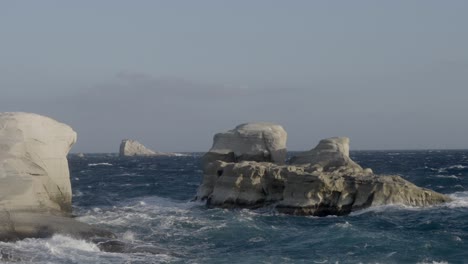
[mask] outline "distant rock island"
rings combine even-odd
[[[229,208],[256,208],[266,206],[273,206],[280,212],[289,214],[322,216],[331,215],[346,215],[353,211],[373,206],[396,204],[411,206],[428,206],[451,201],[448,196],[415,185],[396,175],[375,175],[371,169],[364,169],[349,157],[349,139],[345,137],[335,137],[322,140],[315,148],[292,157],[289,164],[285,164],[287,134],[280,125],[268,123],[249,123],[240,125],[233,130],[215,135],[212,148],[204,155],[202,162],[204,176],[203,181],[198,190],[196,199],[206,201],[207,206]]]
[[[119,156],[122,157],[144,156],[181,156],[184,154],[173,153],[157,152],[150,149],[146,147],[138,141],[129,139],[123,139],[120,145],[119,152]]]
[[[113,237],[112,233],[75,220],[71,218],[72,208],[71,200],[72,195],[68,164],[66,157],[72,145],[76,142],[77,134],[68,126],[53,119],[35,114],[16,112],[8,113],[0,113],[0,241],[12,241],[29,237],[46,237],[58,232],[71,235],[78,238],[103,237]]]

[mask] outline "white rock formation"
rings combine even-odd
[[[213,145],[209,152],[204,155],[204,163],[206,164],[212,161],[219,160],[235,162],[245,160],[260,161],[264,161],[282,164],[285,162],[287,152],[286,148],[287,132],[279,125],[271,123],[246,123],[238,126],[234,129],[223,133],[219,133],[214,136]]]
[[[226,156],[210,154],[217,144],[219,138],[215,137],[214,147],[205,155],[212,155],[202,161],[204,174],[203,181],[198,190],[196,200],[206,200],[207,205],[227,208],[236,207],[255,208],[270,205],[274,205],[277,210],[281,212],[291,214],[324,216],[329,215],[345,215],[353,211],[373,206],[392,204],[401,204],[411,206],[427,206],[450,201],[451,199],[445,195],[419,187],[398,176],[376,175],[369,169],[364,169],[349,158],[349,138],[331,138],[320,141],[316,148],[293,157],[291,161],[295,165],[281,165],[270,162],[261,162],[263,156],[253,155],[251,149],[260,149],[256,147],[248,148],[248,141],[243,143],[242,148],[237,147],[234,157],[230,159]],[[232,153],[232,149],[226,147],[227,151],[220,151],[221,154]],[[227,145],[235,149],[235,144]],[[227,139],[228,143],[237,141]],[[247,155],[241,151],[247,151]]]
[[[400,204],[410,206],[428,206],[450,201],[450,197],[415,185],[398,176],[375,175],[364,171],[357,171],[351,168],[342,167],[332,171],[323,172],[319,166],[308,165],[293,166],[279,165],[263,162],[242,161],[238,163],[215,161],[208,166],[204,176],[203,183],[197,194],[198,199],[207,201],[207,205],[226,208],[256,208],[273,204],[279,212],[290,214],[323,216],[330,215],[346,215],[353,211],[373,206],[392,204]]]
[[[158,154],[154,151],[147,148],[139,142],[135,140],[127,139],[123,139],[120,145],[120,148],[119,155],[123,157],[124,156],[147,156],[156,155]]]
[[[0,113],[0,210],[53,211],[67,213],[71,212],[71,188],[68,165],[66,156],[72,145],[76,142],[77,134],[68,126],[47,117],[28,113]]]
[[[66,156],[72,146],[76,141],[77,135],[71,128],[50,118],[35,114],[19,113],[0,113],[0,241],[12,241],[29,237],[47,237],[57,233],[67,234],[78,238],[107,237],[115,237],[112,233],[77,221],[71,218],[71,201],[72,195],[68,164]]]
[[[290,159],[290,164],[311,164],[316,165],[322,167],[326,171],[335,169],[341,167],[353,168],[357,170],[362,170],[362,167],[349,158],[349,144],[350,140],[346,137],[334,137],[330,138],[321,140],[317,146],[309,151],[304,152],[300,153]]]

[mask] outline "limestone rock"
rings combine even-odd
[[[139,142],[135,140],[125,139],[121,142],[119,155],[122,156],[147,156],[156,155],[156,152],[147,148]]]
[[[256,152],[251,150],[266,149],[259,142],[257,133],[253,140],[248,137],[237,136],[237,131],[245,129],[241,125],[234,130],[215,136],[213,147],[205,156],[203,166],[204,180],[198,189],[196,199],[205,200],[208,206],[231,208],[254,208],[272,205],[280,212],[291,214],[324,216],[329,215],[345,215],[353,211],[373,206],[392,204],[400,204],[410,206],[428,206],[446,202],[451,200],[448,196],[426,189],[417,186],[398,176],[376,175],[369,169],[364,169],[349,157],[349,139],[344,137],[324,139],[312,150],[300,153],[291,159],[292,165],[275,164],[265,157],[260,150]],[[285,140],[278,140],[280,149],[285,151],[286,132],[283,137],[278,137]],[[255,145],[249,147],[250,142]]]
[[[219,133],[214,136],[213,145],[211,149],[203,156],[203,164],[207,164],[213,161],[220,160],[224,161],[235,162],[247,160],[248,161],[271,162],[281,164],[285,162],[287,152],[286,148],[287,132],[279,125],[271,123],[261,123],[248,123],[239,125],[234,129],[223,133]]]
[[[300,153],[290,159],[290,164],[311,164],[322,167],[326,171],[333,170],[337,168],[342,167],[352,168],[360,171],[363,170],[362,167],[349,158],[349,144],[350,140],[346,137],[334,137],[330,138],[321,140],[317,146],[309,151],[304,152]]]
[[[238,163],[228,163],[220,161],[212,162],[210,171],[206,171],[203,183],[198,193],[199,199],[206,199],[209,206],[228,208],[255,208],[272,205],[280,212],[289,214],[322,216],[331,215],[345,215],[353,211],[373,206],[392,204],[399,204],[411,206],[427,206],[450,201],[450,198],[442,194],[426,189],[418,187],[398,176],[381,176],[363,171],[348,170],[343,167],[337,170],[325,172],[318,167],[310,165],[292,166],[243,161]]]
[[[135,140],[125,139],[120,143],[119,156],[122,157],[145,156],[186,156],[186,154],[177,153],[163,152],[157,152],[147,148],[142,144]]]
[[[77,134],[68,126],[47,117],[28,113],[0,113],[0,209],[6,210],[47,211],[54,211],[62,213],[71,213],[71,185],[69,177],[69,171],[66,156],[72,146],[76,141]]]
[[[97,236],[114,237],[111,233],[77,221],[71,218],[71,201],[72,195],[67,156],[70,149],[76,141],[77,134],[68,126],[47,117],[29,113],[0,113],[0,241],[9,241],[32,237],[46,237],[58,232],[81,238],[88,238]]]

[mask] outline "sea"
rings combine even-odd
[[[206,208],[203,203],[192,201],[202,180],[201,161],[202,153],[189,153],[185,156],[161,157],[121,158],[114,154],[86,154],[82,157],[70,154],[69,162],[73,193],[73,209],[77,220],[110,230],[116,234],[119,240],[138,249],[134,253],[103,252],[94,243],[58,234],[46,239],[30,239],[9,243],[0,242],[1,262],[9,263],[276,263],[468,263],[468,150],[425,150],[421,151],[351,151],[351,157],[364,167],[372,168],[375,173],[399,175],[417,185],[447,194],[453,198],[453,202],[426,208],[416,208],[397,205],[375,207],[354,212],[347,216],[309,217],[280,214],[272,208],[262,208],[258,210]]]

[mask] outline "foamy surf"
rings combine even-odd
[[[102,166],[113,166],[113,164],[105,162],[101,163],[92,163],[88,164],[89,167]]]
[[[466,191],[464,192],[457,192],[449,195],[453,200],[453,201],[446,204],[445,206],[449,208],[468,208],[468,192]]]

